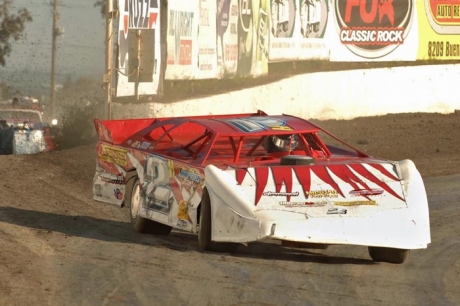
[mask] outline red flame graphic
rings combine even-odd
[[[331,165],[325,166],[323,165],[311,166],[307,169],[302,166],[286,167],[278,166],[269,168],[267,167],[259,167],[255,168],[256,191],[255,198],[255,205],[259,202],[268,182],[269,172],[271,170],[273,177],[276,192],[280,192],[283,185],[286,185],[286,193],[292,193],[293,181],[292,171],[293,169],[299,182],[302,186],[303,192],[307,195],[311,189],[311,175],[310,171],[312,172],[325,183],[338,192],[343,198],[344,195],[338,184],[333,178],[331,174],[335,175],[354,189],[364,189],[371,190],[371,188],[354,173],[357,173],[378,186],[399,200],[405,201],[402,197],[394,191],[384,182],[383,182],[365,167],[364,164],[351,164],[347,165]],[[396,176],[387,170],[380,164],[366,164],[392,180],[396,181],[400,180]],[[246,169],[238,169],[236,172],[236,179],[238,184],[242,184],[246,174]],[[287,196],[287,201],[290,201],[290,196]]]

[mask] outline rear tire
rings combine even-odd
[[[401,264],[405,262],[407,260],[410,250],[404,249],[391,248],[377,247],[368,247],[368,251],[371,258],[376,262],[385,262],[397,264]]]
[[[132,224],[135,231],[141,233],[148,233],[156,235],[167,235],[172,231],[172,227],[155,221],[144,218],[139,215],[139,210],[141,201],[141,197],[140,184],[139,180],[136,176],[132,184],[132,188],[129,188],[129,192],[127,195],[127,205],[129,209],[130,213],[130,219]]]
[[[237,251],[239,244],[235,243],[216,243],[211,240],[212,222],[211,205],[210,198],[206,188],[203,190],[202,199],[200,207],[200,214],[198,236],[198,246],[201,251],[224,252],[228,252],[232,253]]]

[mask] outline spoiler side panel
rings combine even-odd
[[[138,132],[154,123],[158,119],[154,118],[150,118],[148,119],[137,119],[115,120],[106,120],[94,119],[94,123],[97,134],[100,140],[103,141],[114,144],[120,144],[126,140],[130,136]]]

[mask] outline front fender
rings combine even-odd
[[[429,208],[426,191],[422,177],[415,165],[411,160],[406,159],[398,162],[397,164],[397,171],[401,180],[401,182],[407,205],[411,213],[412,222],[417,228],[417,235],[407,238],[421,245],[425,245],[431,243],[429,212]]]
[[[211,240],[221,242],[249,242],[259,240],[269,235],[271,224],[263,222],[255,217],[253,203],[249,201],[243,189],[229,173],[221,170],[211,164],[205,168],[205,184],[209,194],[211,202],[212,226]]]

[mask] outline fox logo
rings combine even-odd
[[[380,24],[382,22],[382,18],[386,15],[389,20],[391,24],[391,26],[394,26],[394,13],[393,0],[380,0],[379,7],[379,20]]]
[[[394,51],[398,46],[403,45],[404,41],[408,36],[414,15],[414,0],[335,0],[334,5],[336,16],[336,25],[340,38],[342,44],[355,54],[361,57],[368,58],[380,58]]]

